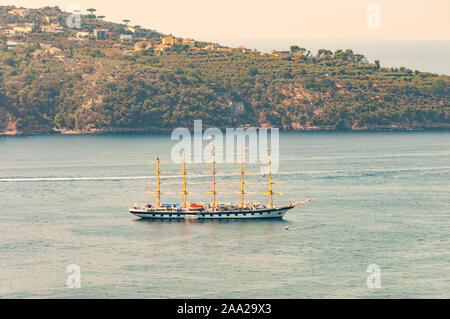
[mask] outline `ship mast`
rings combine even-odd
[[[212,146],[212,186],[213,204],[213,208],[216,208],[216,190],[215,185],[216,187],[215,174],[216,176],[215,167],[215,148],[216,147]]]
[[[216,195],[219,194],[228,194],[226,193],[220,192],[216,192],[216,185],[222,184],[226,184],[224,183],[220,183],[216,182],[216,175],[219,174],[224,174],[222,173],[217,173],[215,168],[216,164],[215,157],[216,153],[215,152],[215,147],[216,146],[212,145],[211,153],[212,157],[212,170],[207,172],[212,174],[212,181],[210,182],[205,182],[205,184],[212,184],[211,191],[205,193],[209,194],[213,194],[213,199],[211,207],[215,209],[217,206]]]
[[[157,176],[156,182],[151,182],[148,184],[155,184],[157,185],[155,190],[150,192],[147,188],[146,191],[148,192],[156,195],[157,200],[155,204],[156,207],[161,207],[161,195],[166,194],[172,194],[174,193],[166,192],[162,192],[161,189],[161,184],[168,184],[166,183],[161,183],[161,174],[167,174],[170,172],[161,172],[160,169],[160,164],[166,162],[160,161],[159,156],[157,156],[156,165],[156,178]]]
[[[182,153],[182,159],[183,157],[182,164],[183,184],[183,190],[182,192],[184,196],[184,207],[187,207],[187,185],[186,180],[185,157],[185,152],[183,148]]]
[[[241,166],[240,170],[241,184],[241,190],[240,188],[241,196],[241,202],[240,206],[242,209],[245,205],[245,199],[244,182],[244,171],[243,169],[244,159],[242,151],[241,152]]]
[[[241,154],[240,171],[238,172],[233,173],[235,174],[239,174],[240,176],[240,182],[233,182],[233,184],[240,184],[240,190],[236,193],[241,195],[241,202],[239,206],[239,208],[244,208],[245,206],[245,194],[255,194],[252,192],[246,192],[244,188],[245,183],[246,184],[254,184],[256,183],[248,182],[244,182],[244,175],[250,175],[253,173],[246,173],[244,172],[245,154],[241,146]]]
[[[272,186],[271,169],[271,168],[270,149],[268,145],[267,149],[268,161],[268,175],[269,183],[268,181],[269,189],[268,193],[270,198],[269,204],[269,208],[273,208],[273,194]]]
[[[156,192],[157,198],[157,207],[161,207],[161,196],[160,179],[160,160],[158,155],[157,160],[157,171],[156,169],[157,175],[157,188]]]

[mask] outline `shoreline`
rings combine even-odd
[[[170,134],[174,129],[161,130],[163,129],[156,130],[122,129],[118,130],[104,130],[86,131],[82,130],[78,131],[63,131],[41,132],[26,132],[22,133],[16,132],[0,132],[0,137],[30,136],[47,135],[51,136],[68,135],[103,135],[126,134]],[[371,128],[337,129],[320,128],[308,129],[292,129],[288,130],[279,128],[281,132],[297,132],[310,133],[317,132],[340,133],[347,132],[345,133],[360,132],[421,132],[444,131],[450,131],[450,125],[446,127],[416,128]],[[265,128],[269,129],[272,127],[253,127],[256,128]],[[225,128],[218,128],[224,132]]]

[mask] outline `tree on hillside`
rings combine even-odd
[[[254,76],[256,76],[258,73],[258,68],[254,66],[253,66],[251,67],[250,67],[249,71],[249,75]]]
[[[121,21],[123,22],[127,25],[125,26],[128,26],[128,23],[131,21],[129,19],[125,19]]]
[[[97,16],[97,18],[103,21],[103,19],[106,17],[103,15],[99,15],[101,16]]]
[[[319,49],[318,52],[317,56],[319,57],[332,56],[333,54],[333,52],[329,50],[323,49]]]
[[[291,47],[290,45],[290,49],[291,53],[294,53],[299,52],[300,48],[300,47],[296,45],[292,45]]]
[[[380,61],[378,60],[376,60],[374,61],[376,69],[380,69]]]
[[[446,84],[442,79],[437,79],[439,80],[434,81],[431,87],[433,91],[433,92],[438,93],[445,93],[447,89],[447,85]]]
[[[95,18],[94,12],[98,11],[94,8],[89,8],[85,11],[87,11],[91,14],[88,16]]]

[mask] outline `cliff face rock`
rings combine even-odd
[[[15,119],[4,107],[0,106],[0,133],[5,134],[9,134],[14,135],[20,133],[17,129],[16,125],[16,121]]]

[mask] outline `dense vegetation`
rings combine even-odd
[[[322,129],[391,129],[450,128],[449,77],[401,68],[397,69],[381,67],[379,62],[368,63],[364,57],[349,50],[328,51],[324,49],[314,54],[294,44],[289,53],[267,54],[249,50],[235,49],[229,51],[205,50],[206,43],[195,42],[195,46],[175,45],[162,52],[156,52],[153,48],[135,51],[134,43],[138,38],[160,43],[162,35],[157,32],[137,27],[133,33],[126,30],[126,25],[110,23],[91,15],[82,17],[82,30],[75,30],[65,27],[67,14],[56,8],[30,9],[25,17],[8,13],[13,7],[2,6],[0,12],[0,133],[16,134],[61,131],[93,132],[104,131],[144,131],[169,130],[178,126],[191,127],[194,119],[202,119],[204,124],[222,127],[234,127],[242,125],[269,126],[299,130]],[[78,31],[91,31],[100,27],[107,28],[111,32],[108,40],[75,40]],[[19,25],[34,22],[35,31],[29,33],[12,35],[6,33],[14,24]],[[39,28],[49,21],[64,26],[64,33],[42,33]],[[44,45],[62,49],[61,54],[42,53]],[[133,34],[132,42],[120,42],[119,34]],[[24,43],[13,48],[7,48],[8,41]]]

